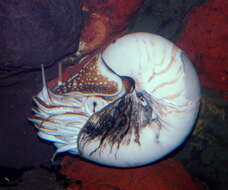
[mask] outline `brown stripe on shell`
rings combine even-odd
[[[118,93],[118,87],[117,83],[113,80],[102,75],[101,74],[97,64],[99,56],[94,56],[90,62],[85,65],[81,70],[67,81],[63,83],[64,84],[60,86],[55,89],[54,92],[58,94],[63,94],[73,92],[75,91],[84,94],[92,94],[109,95],[116,94],[117,91]]]
[[[178,50],[179,50],[174,44],[173,46],[171,56],[169,63],[170,64],[167,64],[165,68],[162,70],[158,72],[156,72],[156,75],[161,75],[167,73],[174,64],[176,64],[176,58],[178,55]],[[165,59],[163,59],[163,63],[161,64],[164,64]],[[164,55],[162,56],[166,56],[168,55]]]
[[[162,89],[167,86],[171,86],[175,84],[180,79],[182,75],[183,74],[179,72],[179,74],[178,72],[176,76],[175,74],[175,78],[169,81],[165,82],[163,82],[155,87],[151,92],[151,94],[154,94],[155,92],[160,90],[161,89]]]

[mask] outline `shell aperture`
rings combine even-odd
[[[46,88],[48,92],[44,93],[44,88],[34,99],[37,105],[34,118],[32,120],[39,131],[40,137],[50,141],[54,142],[57,147],[57,152],[68,151],[100,164],[117,167],[135,167],[144,165],[160,159],[178,147],[184,141],[191,131],[199,110],[200,92],[199,84],[197,76],[192,65],[188,59],[179,48],[167,40],[157,35],[146,33],[134,33],[123,36],[107,47],[101,55],[98,54],[92,61],[87,64],[87,68],[76,74],[60,86],[57,86],[52,92]],[[99,82],[95,82],[95,77],[97,78]],[[50,94],[45,96],[41,94]]]

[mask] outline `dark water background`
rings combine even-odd
[[[0,111],[1,118],[0,139],[0,189],[19,190],[41,190],[66,189],[67,181],[64,177],[57,172],[60,167],[58,160],[54,164],[49,161],[52,156],[54,149],[52,145],[37,138],[35,129],[28,123],[26,119],[31,113],[31,97],[41,89],[40,71],[36,69],[31,71],[13,73],[11,77],[7,77],[8,74],[12,74],[12,70],[5,70],[1,66],[0,98],[1,102]],[[228,189],[228,121],[227,116],[228,106],[228,102],[224,100],[214,91],[203,87],[201,110],[198,121],[192,135],[181,149],[173,155],[176,159],[181,161],[191,175],[195,178],[206,183],[209,189],[216,190],[224,190]],[[196,0],[145,0],[144,5],[129,25],[127,31],[132,32],[139,31],[156,33],[174,42],[176,41],[183,28],[183,22],[188,12],[204,1]],[[74,25],[75,22],[80,22],[78,15],[73,13],[76,9],[80,12],[76,5],[70,0],[66,2],[65,6],[75,6],[76,8],[65,12],[60,7],[64,6],[60,2],[55,4],[50,3],[48,10],[44,7],[38,7],[39,9],[50,13],[50,17],[45,18],[46,22],[49,18],[56,19],[56,14],[60,19],[58,28],[65,24],[64,15],[72,16],[71,24],[66,31],[62,33],[62,40],[58,44],[52,43],[57,38],[61,38],[61,36],[48,34],[53,37],[53,41],[48,42],[53,44],[52,48],[56,48],[61,44],[66,44],[64,50],[58,50],[55,56],[51,50],[47,55],[45,60],[41,59],[45,64],[53,63],[76,49],[76,43],[72,46],[72,35],[75,39],[79,34],[79,25]],[[46,69],[47,81],[56,76],[56,68],[52,66]],[[0,2],[0,15],[6,15],[4,7]],[[30,61],[38,64],[31,55],[28,55]],[[41,31],[37,35],[43,35],[45,31]],[[66,32],[71,29],[71,34]],[[27,65],[19,65],[20,68]],[[58,9],[58,14],[54,12]]]

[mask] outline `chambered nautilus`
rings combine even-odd
[[[85,64],[81,70],[67,80],[52,89],[48,89],[44,76],[44,71],[42,68],[43,83],[44,85],[42,90],[34,99],[37,107],[32,110],[36,113],[30,119],[35,125],[38,130],[39,137],[53,142],[57,148],[57,152],[69,152],[80,156],[84,158],[100,164],[116,167],[135,167],[144,165],[158,160],[165,156],[182,144],[191,131],[199,111],[200,97],[200,90],[198,78],[192,64],[182,50],[167,40],[157,35],[146,33],[132,33],[121,37],[112,43],[100,54],[99,53],[94,56]]]

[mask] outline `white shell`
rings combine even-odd
[[[145,91],[145,93],[150,95],[150,105],[152,109],[150,120],[147,125],[143,127],[139,127],[138,138],[134,128],[132,133],[117,144],[109,144],[109,141],[105,139],[101,147],[101,138],[97,137],[87,141],[82,139],[86,136],[83,131],[90,120],[99,120],[99,114],[106,114],[105,110],[118,103],[126,92],[119,81],[118,77],[114,77],[119,90],[111,96],[114,97],[111,101],[102,100],[102,106],[95,112],[88,112],[85,107],[86,101],[90,108],[92,103],[86,100],[89,98],[96,98],[99,104],[99,97],[94,94],[87,95],[83,94],[63,96],[57,95],[53,95],[54,99],[59,101],[50,101],[42,95],[45,90],[37,96],[43,101],[52,106],[54,105],[71,107],[75,115],[71,120],[76,123],[78,122],[77,112],[82,112],[86,115],[77,132],[70,132],[71,136],[67,136],[67,130],[74,131],[74,125],[66,123],[64,117],[68,115],[66,110],[64,113],[54,113],[56,116],[55,121],[60,123],[56,129],[64,128],[63,132],[60,131],[58,135],[42,132],[43,126],[37,126],[37,120],[32,118],[40,132],[42,138],[56,142],[56,146],[62,151],[68,151],[78,155],[78,149],[81,156],[92,161],[105,165],[117,167],[135,167],[147,164],[156,161],[160,159],[181,145],[191,131],[198,113],[200,100],[200,90],[198,78],[192,64],[183,52],[176,46],[167,40],[157,35],[146,33],[134,33],[123,36],[107,47],[97,60],[97,65],[102,65],[99,72],[103,73],[102,57],[109,68],[115,73],[120,76],[127,76],[135,80],[135,90],[132,94],[133,100],[137,92]],[[53,121],[53,119],[49,119],[53,114],[49,112],[50,110],[42,108],[41,103],[37,103],[39,112],[35,115],[45,123],[44,119]],[[113,73],[109,71],[106,75],[111,81]],[[76,98],[80,103],[76,106],[75,100]],[[75,112],[75,106],[81,111]],[[71,126],[66,128],[65,124]],[[136,97],[135,102],[139,101]],[[139,139],[137,143],[135,139]]]

